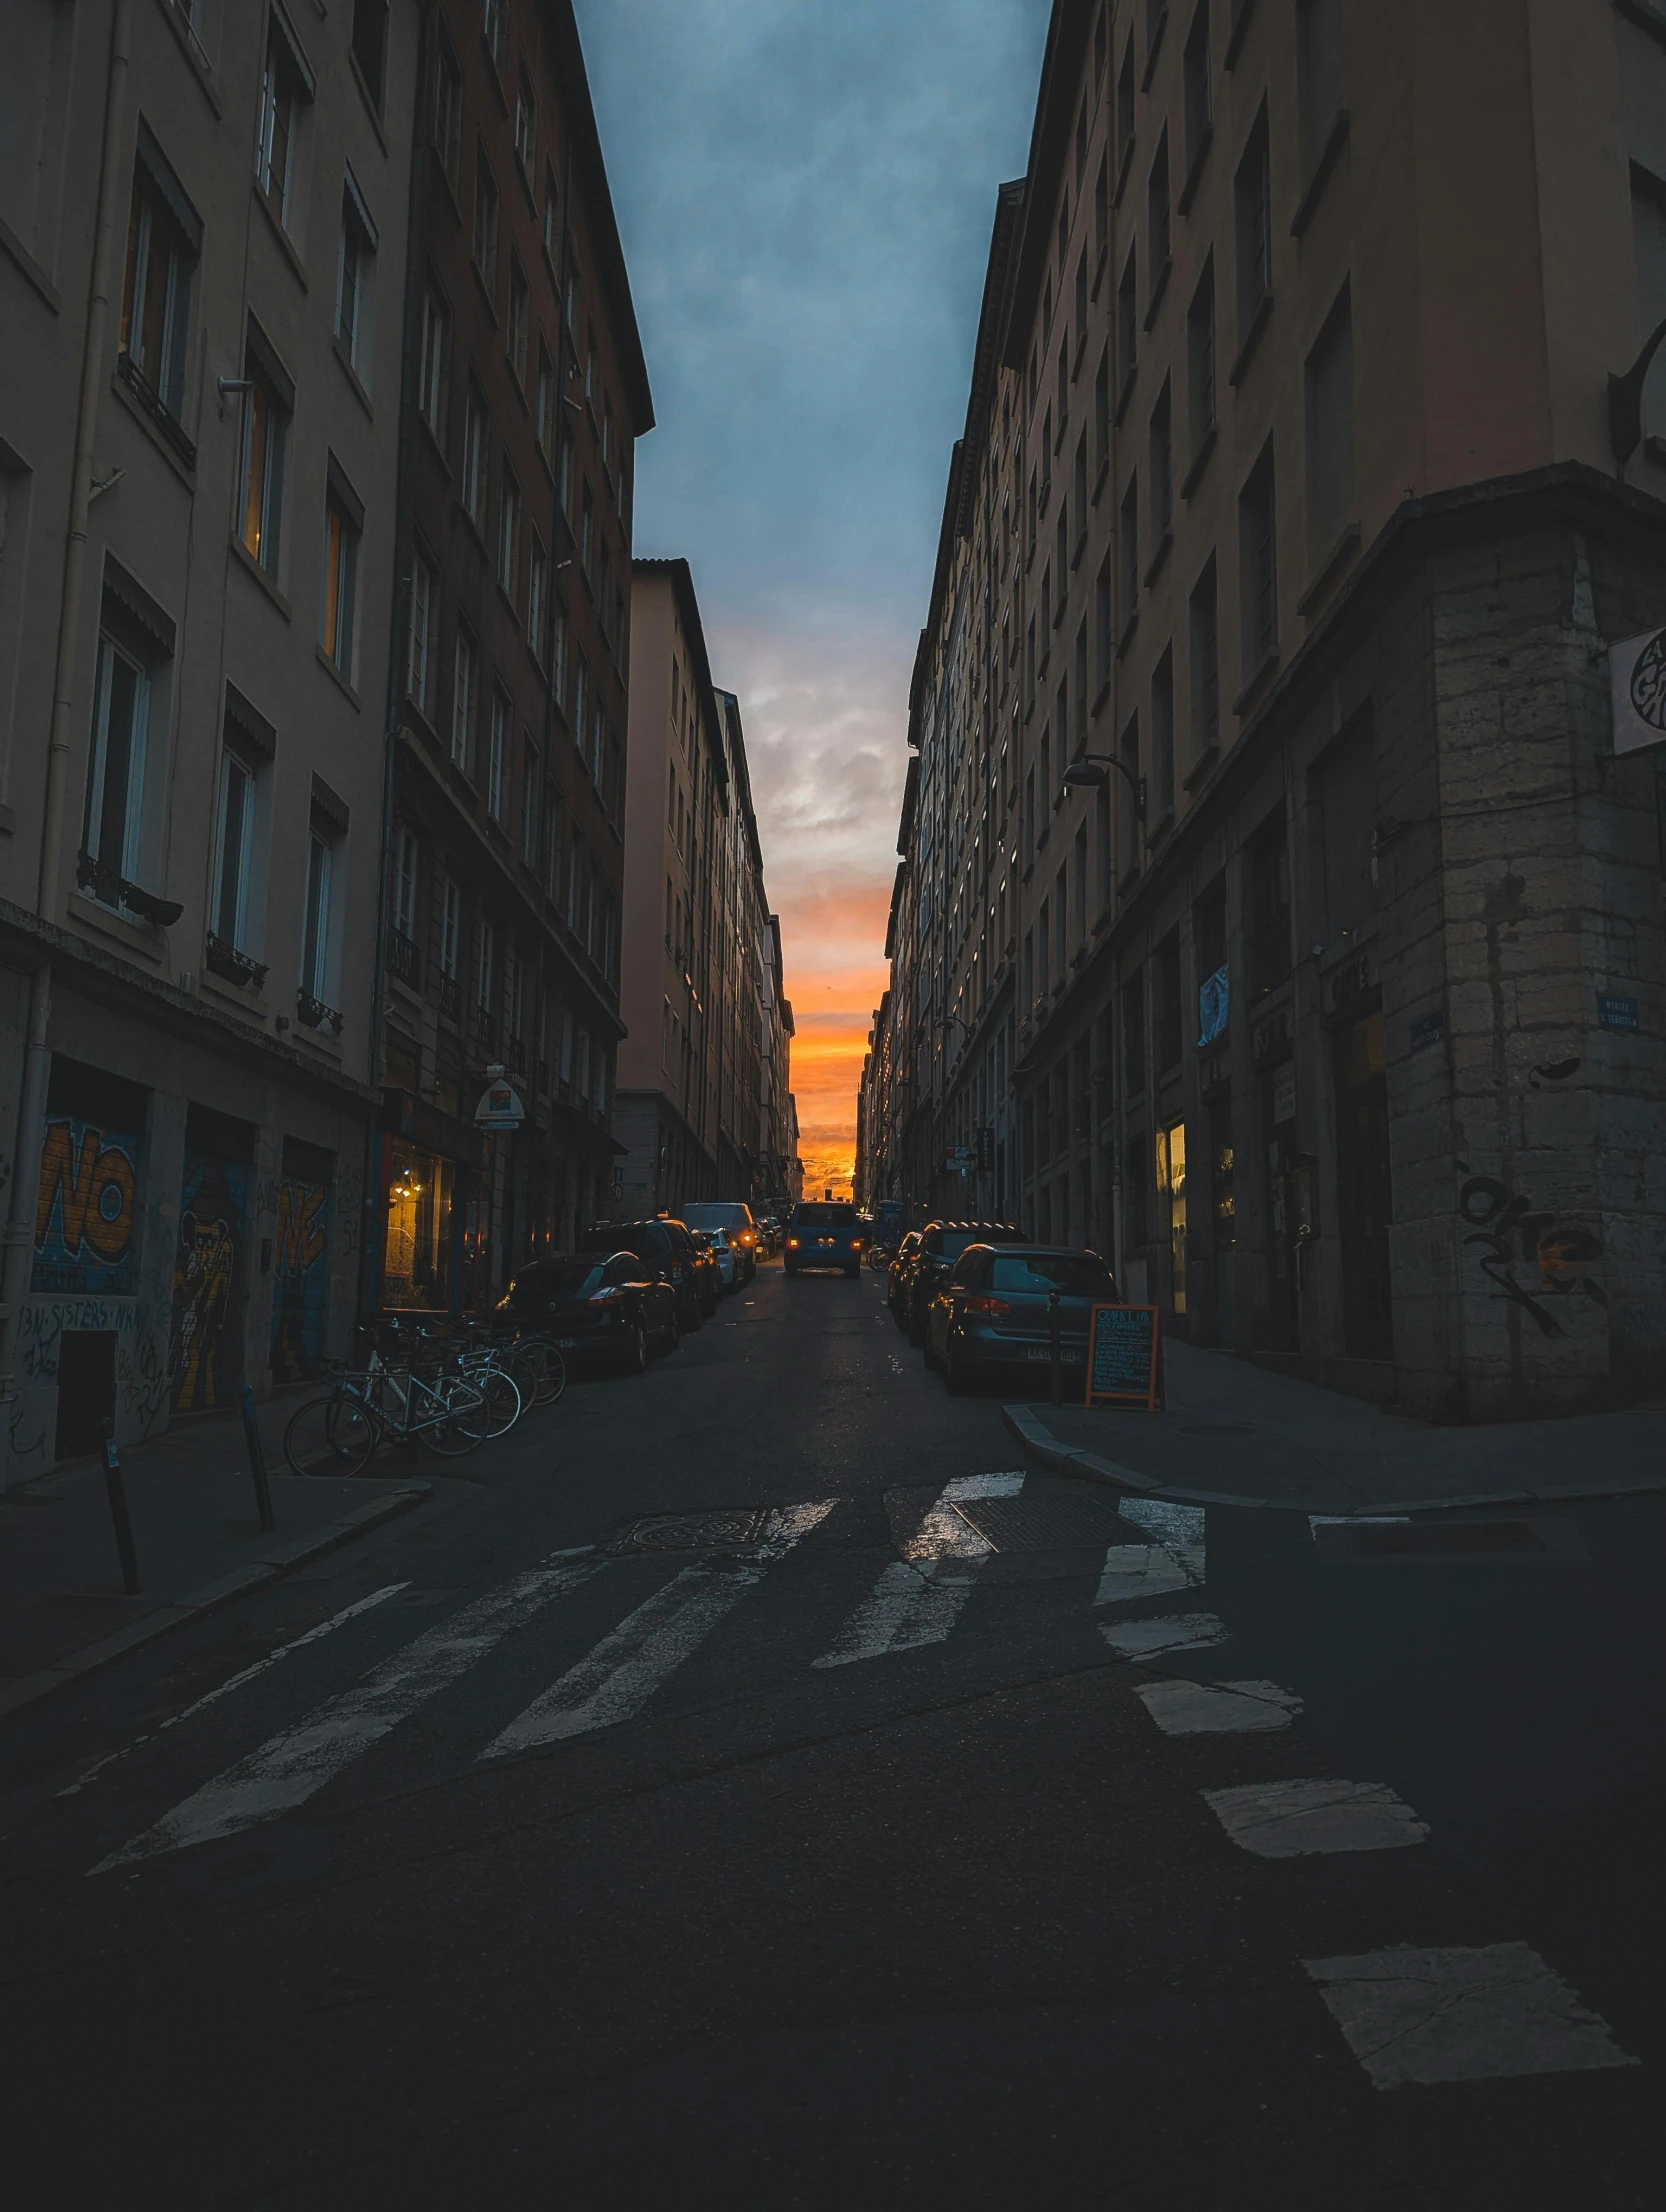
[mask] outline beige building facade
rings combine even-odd
[[[420,24],[414,3],[300,10],[216,0],[33,0],[9,14],[0,119],[0,894],[0,1145],[10,1162],[0,1319],[6,1474],[14,1481],[97,1445],[108,1424],[122,1443],[309,1372],[344,1345],[357,1294],[377,1053],[370,1035],[388,695],[409,145]]]
[[[957,454],[913,700],[891,983],[869,1075],[875,1194],[1017,1211],[1033,1230],[1113,1252],[1128,1295],[1160,1303],[1176,1329],[1422,1414],[1496,1416],[1616,1402],[1647,1386],[1666,1346],[1659,1133],[1666,1115],[1660,752],[1615,753],[1611,649],[1666,627],[1666,360],[1640,358],[1666,311],[1666,18],[1647,0],[1373,10],[1350,0],[1223,0],[1108,6],[1061,0],[1053,13],[1027,178],[1001,193],[968,426]],[[945,1161],[963,1147],[992,1164],[983,1186],[949,1186]]]

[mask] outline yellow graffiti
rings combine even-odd
[[[201,1223],[189,1212],[181,1222],[181,1240],[174,1281],[177,1344],[175,1351],[175,1405],[181,1411],[218,1403],[216,1361],[233,1279],[236,1247],[230,1227],[223,1218]]]
[[[61,1206],[62,1238],[66,1254],[73,1262],[86,1246],[104,1265],[114,1265],[126,1256],[132,1237],[135,1187],[133,1161],[118,1145],[106,1145],[103,1131],[87,1126],[76,1144],[72,1122],[56,1119],[47,1124],[38,1189],[35,1243],[38,1251],[47,1245],[54,1211]]]
[[[302,1274],[324,1255],[325,1238],[321,1219],[328,1187],[284,1181],[279,1190],[276,1232],[276,1263],[281,1274]]]

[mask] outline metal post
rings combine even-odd
[[[1050,1352],[1051,1397],[1053,1406],[1062,1405],[1062,1364],[1060,1310],[1060,1296],[1056,1289],[1049,1292],[1048,1301]]]
[[[245,1382],[239,1389],[239,1401],[249,1456],[260,1528],[267,1533],[275,1529],[275,1519],[251,1386]]]
[[[115,1537],[122,1569],[125,1592],[130,1596],[141,1594],[141,1581],[116,1444],[113,1437],[113,1424],[106,1424],[107,1432],[103,1448],[105,1479]]]

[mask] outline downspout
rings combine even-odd
[[[409,519],[410,452],[414,411],[414,358],[422,256],[422,217],[428,148],[426,84],[432,0],[421,0],[415,83],[416,116],[408,201],[407,259],[401,358],[400,407],[394,526],[394,570],[391,614],[371,1018],[365,1083],[379,1096],[387,995],[386,982],[387,939],[400,720],[402,647],[408,610],[408,576],[402,573]],[[359,1316],[367,1322],[380,1308],[387,1206],[382,1173],[382,1133],[374,1113],[367,1129],[360,1250]]]
[[[70,492],[35,905],[35,912],[50,923],[56,919],[61,869],[61,849],[92,478],[120,181],[119,144],[124,123],[131,29],[131,0],[113,0],[100,180]],[[52,975],[50,959],[43,956],[32,974],[27,1035],[13,1162],[10,1212],[0,1245],[0,1405],[16,1398],[16,1354],[21,1304],[28,1291],[50,1063],[48,1043]],[[0,1491],[6,1486],[9,1439],[0,1448]]]

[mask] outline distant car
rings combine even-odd
[[[720,1289],[726,1292],[739,1288],[744,1278],[744,1270],[741,1256],[729,1240],[728,1233],[722,1229],[715,1229],[709,1232],[694,1232],[709,1245],[719,1277]]]
[[[697,1271],[696,1278],[699,1289],[702,1314],[706,1319],[716,1312],[725,1286],[718,1258],[711,1239],[699,1231],[691,1231],[690,1236],[695,1250]]]
[[[1034,1242],[1015,1226],[995,1223],[935,1221],[922,1232],[920,1248],[907,1277],[904,1325],[912,1345],[924,1347],[926,1340],[926,1319],[932,1297],[963,1252],[975,1242],[995,1245]]]
[[[675,1286],[657,1276],[631,1251],[613,1253],[547,1256],[518,1269],[497,1311],[529,1331],[546,1331],[570,1363],[594,1366],[613,1365],[638,1373],[647,1365],[651,1349],[673,1350],[681,1339]]]
[[[816,1269],[838,1269],[851,1278],[859,1274],[864,1240],[860,1216],[854,1204],[839,1202],[802,1202],[794,1208],[788,1224],[783,1253],[784,1272],[789,1276]]]
[[[923,1231],[911,1230],[904,1234],[890,1262],[887,1277],[887,1304],[899,1329],[907,1333],[908,1287],[913,1267],[918,1255]]]
[[[579,1241],[582,1254],[605,1255],[620,1251],[633,1252],[656,1277],[671,1284],[676,1296],[680,1327],[685,1331],[699,1330],[704,1318],[701,1305],[698,1260],[689,1230],[680,1220],[658,1217],[644,1221],[597,1223],[583,1233]]]
[[[1057,1292],[1061,1365],[1075,1395],[1084,1396],[1090,1313],[1093,1305],[1117,1302],[1116,1286],[1105,1260],[1089,1250],[1029,1245],[998,1247],[976,1243],[965,1249],[930,1297],[925,1348],[926,1366],[942,1372],[951,1392],[959,1393],[992,1376],[1046,1378],[1051,1364],[1051,1295]]]
[[[757,1228],[749,1207],[741,1202],[707,1201],[687,1203],[682,1209],[681,1218],[689,1227],[709,1233],[716,1229],[723,1229],[740,1258],[744,1281],[750,1281],[756,1271]]]
[[[757,1251],[761,1257],[775,1257],[779,1250],[780,1238],[779,1224],[772,1216],[764,1215],[754,1219],[758,1235]]]

